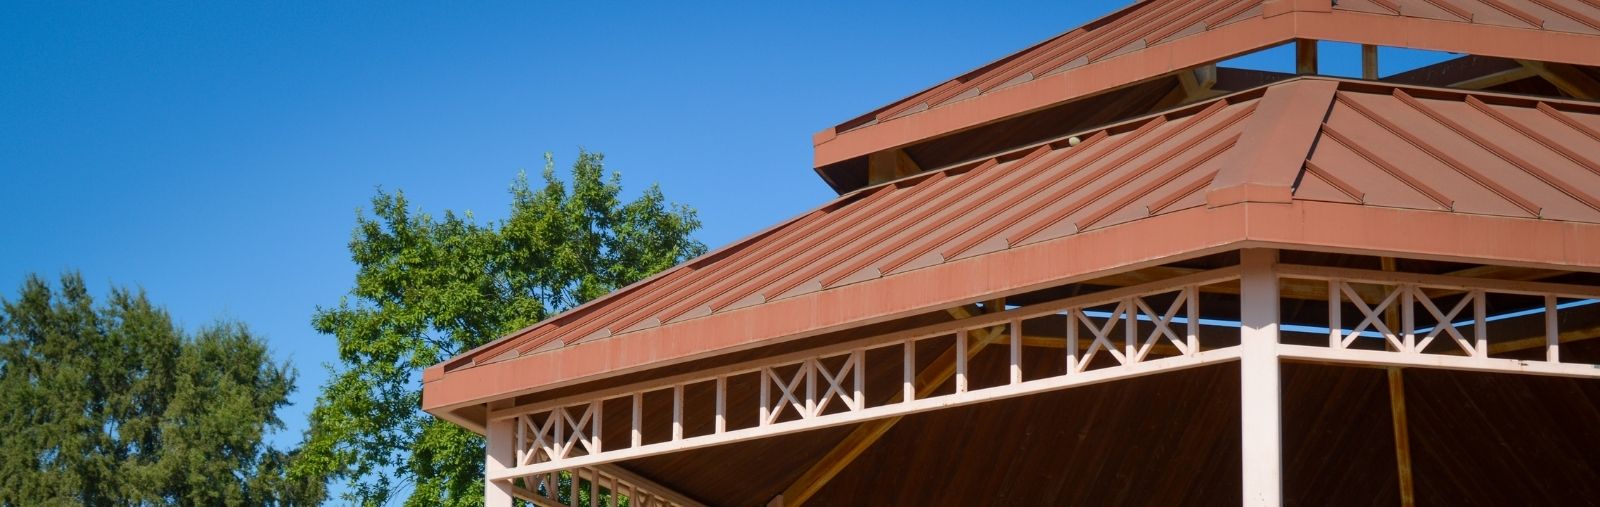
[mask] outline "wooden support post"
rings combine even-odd
[[[868,185],[881,183],[918,173],[920,169],[919,165],[902,149],[891,149],[869,154],[868,159]]]
[[[1389,392],[1400,498],[1402,507],[1415,507],[1414,488],[1404,385],[1403,370],[1398,367],[1386,367]],[[1397,303],[1385,310],[1386,325],[1392,332],[1401,333],[1401,313]],[[1394,257],[1382,257],[1380,261],[1383,270],[1389,272],[1398,271]],[[1409,334],[1410,328],[1403,331]]]
[[[1282,504],[1281,408],[1278,348],[1279,299],[1275,269],[1277,251],[1269,249],[1248,249],[1241,252],[1241,341],[1240,345],[1242,494],[1243,505],[1252,507],[1277,506]]]
[[[1295,39],[1296,59],[1296,73],[1302,75],[1314,75],[1318,73],[1318,60],[1317,41],[1308,39]]]
[[[862,423],[772,501],[784,506],[795,507],[802,505],[823,486],[844,469],[899,422],[902,416],[894,416]],[[1007,336],[999,326],[968,331],[966,350],[962,351],[954,347],[947,350],[916,375],[914,395],[918,398],[929,395],[953,375],[958,361],[964,362],[986,346]],[[1004,298],[984,303],[984,313],[1004,312]],[[974,314],[966,307],[956,307],[948,312],[957,319],[971,318]],[[894,403],[905,398],[898,394],[887,402]],[[915,362],[907,360],[907,369]]]
[[[500,420],[490,421],[487,427],[486,444],[486,471],[494,471],[515,467],[515,429],[518,419],[513,418]],[[485,507],[511,507],[514,502],[512,485],[502,481],[492,481],[486,479],[484,501]]]
[[[1378,46],[1370,44],[1364,44],[1362,47],[1362,78],[1368,80],[1375,80],[1379,79],[1378,64]]]

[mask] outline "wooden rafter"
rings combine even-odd
[[[902,417],[896,416],[865,422],[858,426],[768,505],[794,507],[802,505],[898,423]],[[927,396],[955,374],[957,350],[953,347],[946,350],[916,376],[917,397]],[[973,357],[986,346],[1002,338],[1004,326],[995,326],[970,332],[966,357]],[[947,310],[957,320],[970,318],[977,314],[974,307],[963,306]],[[1004,298],[984,303],[984,314],[1004,311]],[[888,403],[899,402],[903,396],[897,392]]]
[[[1572,97],[1584,100],[1600,100],[1600,82],[1572,65],[1567,64],[1518,59],[1517,62],[1551,83],[1563,92]]]
[[[1475,77],[1447,85],[1452,88],[1471,90],[1482,90],[1533,77],[1538,75],[1531,69],[1524,66],[1517,67]]]

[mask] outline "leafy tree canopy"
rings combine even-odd
[[[37,276],[28,277],[17,300],[0,300],[0,506],[43,505],[264,505],[308,503],[323,497],[322,482],[290,481],[286,472],[292,456],[262,444],[267,431],[283,426],[276,415],[293,389],[293,370],[272,360],[265,345],[241,324],[221,322],[189,334],[175,326],[166,312],[149,301],[144,292],[113,288],[105,305],[96,305],[78,273],[64,275],[55,290]]]
[[[413,209],[403,193],[378,192],[369,213],[360,213],[349,248],[358,270],[351,292],[334,307],[319,309],[313,319],[315,329],[336,339],[340,357],[314,408],[296,477],[336,479],[347,484],[346,502],[382,506],[399,492],[409,491],[405,505],[482,505],[483,444],[477,435],[418,411],[422,369],[705,252],[705,246],[690,236],[700,225],[693,208],[668,203],[654,185],[635,200],[622,201],[620,175],[604,176],[603,155],[582,151],[570,169],[571,186],[558,179],[548,153],[541,187],[533,188],[524,173],[512,183],[510,216],[502,221],[480,224],[471,216],[446,211],[440,219]]]

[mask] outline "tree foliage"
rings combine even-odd
[[[481,505],[484,446],[477,435],[420,412],[420,376],[426,367],[705,252],[705,247],[690,236],[700,225],[692,208],[668,203],[655,185],[624,203],[619,175],[604,176],[603,155],[581,151],[570,172],[571,187],[557,178],[552,158],[547,154],[542,186],[534,188],[523,173],[512,183],[509,218],[485,224],[447,210],[439,219],[412,209],[403,192],[379,192],[371,202],[370,217],[361,212],[349,248],[358,269],[352,291],[332,308],[318,308],[313,327],[338,341],[339,359],[313,410],[303,458],[294,468],[299,477],[325,477],[346,483],[346,502],[380,506],[408,489],[405,505]]]
[[[78,274],[63,275],[57,290],[35,275],[27,278],[16,301],[0,301],[0,506],[41,505],[245,505],[302,504],[322,497],[321,483],[290,481],[286,472],[291,456],[263,444],[265,433],[282,425],[276,414],[293,388],[293,371],[273,361],[265,345],[241,324],[222,322],[188,335],[142,292],[113,287],[105,304],[97,306]]]

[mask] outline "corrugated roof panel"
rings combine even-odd
[[[870,115],[869,120],[848,125],[853,128],[888,120],[938,107],[1065,70],[1152,46],[1169,42],[1260,14],[1263,0],[1218,0],[1206,2],[1194,2],[1186,0],[1151,0],[1136,3],[1085,26],[1068,32],[885,107]]]
[[[860,119],[840,125],[840,132],[922,112],[1076,67],[1166,43],[1261,15],[1265,0],[1220,0],[1201,2],[1178,0],[1152,0],[1136,3],[1114,13],[884,107]],[[1600,5],[1586,0],[1341,0],[1332,7],[1336,10],[1518,28],[1600,35]]]
[[[1509,196],[1498,193],[1473,177],[1478,172],[1419,136],[1425,130],[1440,128],[1418,112],[1409,111],[1393,97],[1386,95],[1340,92],[1338,102],[1326,122],[1339,133],[1416,180],[1444,195],[1456,211],[1478,214],[1513,216],[1536,216],[1536,214],[1520,207]],[[1351,183],[1363,188],[1370,181],[1356,180]]]
[[[1064,140],[923,174],[863,190],[766,233],[662,275],[653,280],[537,326],[513,338],[473,354],[475,364],[551,349],[556,344],[598,339],[754,305],[1011,247],[1013,242],[1074,232],[1073,220],[1089,220],[1085,228],[1100,227],[1193,206],[1195,189],[1214,174],[1217,155],[1231,147],[1240,121],[1251,113],[1256,98],[1240,96],[1082,134],[1076,147]]]
[[[1447,204],[1455,212],[1600,223],[1600,165],[1591,154],[1600,149],[1600,137],[1586,134],[1583,126],[1600,115],[1572,110],[1561,111],[1549,105],[1526,100],[1420,91],[1410,92],[1395,87],[1387,93],[1340,91],[1308,164],[1362,196],[1367,205],[1436,210]],[[1303,198],[1321,200],[1338,199],[1329,189],[1343,191],[1323,177],[1314,177]],[[1414,95],[1431,92],[1437,96]]]
[[[1582,0],[1341,0],[1334,5],[1334,9],[1380,14],[1395,15],[1440,20],[1591,34],[1600,34],[1600,5]]]

